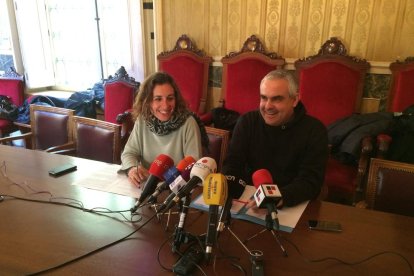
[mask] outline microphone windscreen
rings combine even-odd
[[[160,180],[164,180],[163,175],[168,169],[169,168],[173,166],[174,162],[169,156],[164,154],[161,154],[157,156],[157,157],[152,163],[149,169],[149,174],[153,175],[160,179]]]
[[[191,164],[196,162],[196,160],[191,156],[187,156],[179,162],[176,167],[178,171],[182,172],[187,166]]]
[[[212,173],[207,176],[203,183],[203,196],[204,202],[208,205],[215,205],[222,206],[225,204],[227,197],[227,183],[226,179],[224,175],[219,173]]]
[[[256,188],[257,189],[260,185],[265,184],[271,184],[273,183],[273,179],[271,174],[270,173],[267,169],[259,169],[253,173],[252,178],[253,183]]]
[[[174,181],[180,174],[180,172],[175,168],[177,167],[171,166],[163,175],[164,179],[167,184],[168,185]]]
[[[226,177],[228,189],[228,193],[229,197],[234,198],[232,199],[239,198],[243,193],[247,184],[244,180],[238,177],[231,175],[227,175],[224,177]]]
[[[193,165],[193,166],[191,170],[190,175],[191,178],[195,176],[203,180],[211,173],[215,173],[217,169],[217,165],[215,160],[212,158],[208,157],[204,157],[200,159]]]
[[[190,179],[191,178],[190,175],[193,165],[194,167],[195,162],[192,163],[187,166],[182,170],[181,175],[184,180],[188,182]]]

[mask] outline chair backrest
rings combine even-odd
[[[117,124],[89,118],[74,116],[73,121],[73,126],[74,138],[76,146],[76,153],[77,157],[118,164],[120,163],[120,153],[121,131],[121,126]]]
[[[10,68],[10,70],[6,72],[2,75],[0,75],[0,95],[2,95],[9,96],[14,104],[18,106],[22,105],[24,101],[24,78],[15,71],[14,68]]]
[[[392,112],[401,112],[409,106],[414,104],[414,57],[407,57],[404,62],[398,61],[394,62],[390,64],[390,69],[392,73],[392,77],[391,81],[390,90],[387,101],[387,111]]]
[[[203,152],[203,156],[207,156],[213,158],[217,164],[217,168],[218,172],[221,172],[222,165],[227,153],[229,141],[230,132],[227,130],[220,129],[212,127],[205,127],[209,140],[209,144],[208,151]]]
[[[32,137],[32,148],[35,149],[45,150],[52,147],[65,144],[69,142],[73,141],[72,128],[72,122],[74,114],[74,110],[62,108],[39,105],[32,104],[30,107],[30,113]]]
[[[171,75],[177,84],[184,98],[192,111],[198,114],[203,114],[205,111],[208,86],[208,78],[209,66],[212,61],[211,57],[205,55],[203,51],[196,48],[196,46],[187,35],[183,34],[177,40],[173,50],[160,53],[157,57],[160,71],[163,71]]]
[[[348,55],[345,47],[341,41],[334,37],[326,41],[316,55],[297,60],[294,64],[296,68],[299,81],[299,90],[300,98],[309,114],[319,119],[327,126],[337,120],[353,114],[360,111],[363,89],[364,79],[370,65],[366,60],[356,58]]]
[[[17,106],[22,106],[24,99],[24,78],[20,75],[12,67],[2,75],[0,75],[0,95],[9,96],[13,104]],[[0,119],[0,137],[6,134],[11,132],[13,129],[11,121],[4,119]]]
[[[373,209],[388,212],[404,215],[414,216],[414,164],[411,164],[373,158],[371,159],[366,192],[366,201],[368,209]]]
[[[104,82],[104,95],[105,99],[104,110],[104,120],[113,123],[117,123],[116,117],[120,114],[124,113],[127,110],[131,109],[133,105],[135,96],[140,84],[139,82],[136,82],[134,78],[129,76],[122,65],[121,68],[116,72],[114,77],[110,75]]]
[[[258,108],[260,100],[260,83],[264,76],[271,71],[283,67],[285,63],[284,59],[275,53],[266,52],[262,43],[254,34],[244,42],[243,46],[239,52],[231,52],[221,59],[223,65],[222,86],[222,94],[225,108],[236,111],[241,114]]]

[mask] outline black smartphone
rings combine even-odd
[[[49,171],[49,175],[56,177],[60,176],[73,171],[77,170],[77,166],[72,164],[67,164],[65,165],[59,166],[54,168]]]
[[[310,230],[334,231],[332,232],[341,232],[342,230],[341,224],[339,222],[329,221],[313,220],[309,220],[308,222]]]

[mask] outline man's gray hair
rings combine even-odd
[[[290,72],[286,70],[281,69],[277,69],[270,72],[263,78],[260,85],[266,80],[283,79],[287,80],[288,82],[289,93],[289,97],[293,98],[297,96],[298,94],[298,84],[296,79],[294,75]]]

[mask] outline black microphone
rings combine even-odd
[[[279,230],[279,223],[276,206],[275,205],[279,202],[282,197],[277,185],[273,184],[273,180],[271,175],[269,171],[265,169],[260,169],[253,173],[252,177],[253,183],[257,190],[254,195],[256,203],[259,208],[268,208],[268,213],[266,217],[268,231],[272,229],[272,220],[274,222],[277,230]]]
[[[204,181],[203,188],[203,197],[204,201],[209,207],[209,215],[207,231],[205,243],[206,245],[206,257],[207,263],[209,262],[213,247],[216,241],[217,235],[218,214],[218,210],[219,206],[223,206],[226,202],[228,189],[227,186],[227,181],[224,175],[219,173],[214,173],[208,175]]]
[[[179,189],[177,193],[172,193],[162,204],[158,210],[157,213],[165,212],[174,206],[181,198],[190,194],[197,184],[202,183],[205,178],[211,173],[216,173],[217,165],[214,159],[209,157],[203,157],[194,164],[191,170],[190,175],[190,180],[183,186]]]
[[[172,251],[175,252],[179,250],[181,243],[183,239],[184,230],[184,226],[189,207],[191,200],[191,196],[187,195],[183,200],[181,207],[179,218],[179,222],[175,230],[174,235],[174,239],[172,247]]]
[[[134,206],[131,210],[131,212],[135,212],[145,200],[148,196],[154,192],[158,183],[163,180],[163,175],[167,169],[174,165],[174,161],[170,157],[164,154],[160,154],[152,163],[149,170],[149,177],[145,183],[144,188],[139,198],[136,202]]]
[[[231,175],[225,175],[227,182],[228,192],[228,196],[225,204],[221,211],[220,217],[217,229],[217,231],[221,232],[223,231],[225,226],[229,225],[231,217],[231,215],[230,210],[232,206],[232,202],[234,198],[240,198],[240,197],[243,193],[247,184],[244,180],[238,177]]]

